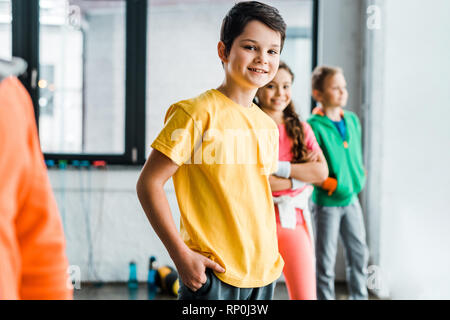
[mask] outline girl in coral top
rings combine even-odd
[[[291,88],[294,77],[293,73],[285,63],[280,62],[278,72],[271,82],[257,91],[256,102],[277,124],[279,131],[279,170],[269,178],[275,206],[279,250],[285,262],[283,271],[290,299],[295,300],[312,300],[316,299],[314,244],[310,214],[308,208],[308,200],[312,190],[311,184],[320,184],[328,177],[328,168],[325,159],[309,124],[300,120],[296,112],[291,99]]]

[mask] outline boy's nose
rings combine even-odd
[[[263,52],[258,54],[255,60],[259,63],[263,64],[267,64],[268,63],[268,59],[266,54]]]

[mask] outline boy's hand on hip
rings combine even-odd
[[[188,288],[195,292],[199,289],[206,283],[207,279],[205,272],[206,268],[209,268],[217,272],[221,273],[225,272],[225,269],[215,262],[200,254],[194,251],[190,250],[178,261],[174,261],[177,267],[178,272],[181,280]]]
[[[325,190],[329,191],[328,192],[329,197],[330,196],[333,194],[337,187],[337,181],[335,178],[329,177],[323,182],[323,183],[321,187]]]

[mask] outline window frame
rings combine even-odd
[[[147,12],[148,0],[125,0],[126,6],[126,36],[125,99],[125,152],[121,154],[55,153],[44,153],[45,159],[57,161],[62,160],[70,161],[75,160],[81,160],[94,161],[101,160],[109,164],[132,165],[142,165],[145,161],[145,144],[146,94],[147,52]],[[37,125],[39,131],[39,89],[36,82],[39,76],[39,1],[19,0],[13,0],[12,5],[12,55],[23,58],[29,64],[26,73],[19,77],[30,94],[33,103]]]
[[[313,0],[312,17],[312,58],[311,62],[312,68],[311,72],[317,67],[318,63],[318,44],[319,22],[319,10],[320,0]],[[312,98],[312,94],[311,97],[311,112],[312,112],[316,105],[316,101]]]

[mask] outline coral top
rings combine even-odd
[[[293,142],[288,135],[284,124],[278,124],[279,134],[279,161],[291,161],[293,158],[292,148]],[[306,146],[308,150],[315,151],[322,151],[317,141],[310,125],[306,122],[301,122],[304,131],[305,141]],[[278,191],[272,192],[272,196],[275,197],[287,195],[294,197],[299,194],[306,189],[310,187],[308,184],[303,187],[298,189],[289,189]],[[297,208],[297,223],[302,223],[303,221],[301,210]],[[276,205],[276,216],[278,223],[279,221],[278,209]]]

